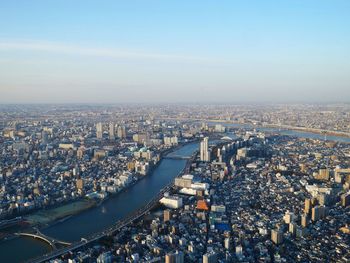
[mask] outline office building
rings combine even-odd
[[[147,150],[147,148],[142,148],[141,150],[137,151],[134,152],[134,158],[138,159],[142,158],[147,160],[151,160],[153,157],[153,151]]]
[[[211,251],[212,252],[209,252],[203,255],[203,263],[214,263],[218,262],[218,260],[217,256],[215,252]]]
[[[133,140],[139,144],[145,144],[149,139],[149,135],[146,133],[137,133],[133,135]]]
[[[303,228],[303,227],[298,226],[296,227],[295,236],[298,238],[304,237],[307,233],[307,228]]]
[[[96,124],[96,136],[98,139],[102,139],[103,137],[103,126],[101,122],[100,122]]]
[[[295,219],[295,215],[291,212],[287,211],[283,218],[286,224],[290,224]]]
[[[83,181],[82,179],[78,179],[76,182],[76,185],[77,189],[82,190],[84,186]]]
[[[174,185],[178,187],[190,188],[192,184],[192,179],[190,178],[186,178],[180,177],[182,178],[175,178],[175,182]]]
[[[350,203],[350,193],[346,193],[342,195],[341,198],[341,204],[343,207],[347,207]]]
[[[164,144],[167,146],[171,146],[178,145],[178,137],[176,136],[172,136],[174,137],[164,137]]]
[[[305,199],[304,213],[307,214],[309,214],[311,210],[312,206],[311,201],[311,199]]]
[[[326,206],[322,205],[319,207],[319,218],[322,219],[326,217],[328,210],[328,208]]]
[[[342,169],[338,168],[334,170],[334,178],[336,183],[344,183],[344,180],[345,182],[347,177],[348,179],[350,175],[350,171],[349,167],[348,169]]]
[[[228,237],[224,239],[224,245],[225,249],[230,250],[231,248],[231,239],[232,238]]]
[[[222,124],[216,124],[214,128],[215,133],[216,132],[218,132],[222,133],[226,131],[225,125],[224,127]]]
[[[163,214],[164,222],[166,222],[170,220],[171,218],[171,210],[167,209],[165,210],[164,210]]]
[[[210,153],[208,148],[209,142],[208,144],[209,139],[210,138],[206,137],[201,141],[200,146],[200,160],[204,162],[209,162],[210,160]]]
[[[149,162],[141,161],[136,161],[135,164],[135,172],[140,174],[142,175],[146,175],[148,173],[150,166],[149,167]]]
[[[176,209],[182,207],[183,203],[183,201],[181,197],[175,196],[166,196],[162,198],[159,202],[169,208]]]
[[[118,138],[122,139],[126,138],[126,128],[123,126],[118,126],[117,130],[117,134]]]
[[[241,258],[243,254],[243,247],[241,245],[237,245],[239,246],[236,246],[235,251],[236,256],[239,258]]]
[[[316,221],[320,219],[320,210],[319,206],[316,206],[312,208],[311,217],[312,221]]]
[[[239,160],[246,158],[248,155],[248,148],[244,147],[245,148],[238,149],[237,152],[236,159]]]
[[[167,253],[165,257],[165,263],[184,263],[184,253],[180,251],[176,251],[175,253]]]
[[[303,214],[302,216],[301,214],[301,226],[305,228],[306,227],[308,226],[308,218],[307,214]]]
[[[330,177],[330,174],[329,169],[325,168],[319,169],[319,172],[315,175],[315,179],[319,180],[328,181],[329,181]]]
[[[271,229],[271,240],[277,245],[282,243],[283,241],[283,232],[281,230],[277,229],[273,229],[272,231]]]
[[[292,222],[292,223],[289,224],[289,232],[293,235],[291,236],[295,236],[296,232],[297,224]]]
[[[114,140],[115,138],[115,125],[112,121],[110,124],[109,122],[109,138],[110,140]]]

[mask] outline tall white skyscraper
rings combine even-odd
[[[101,122],[99,123],[97,123],[96,126],[96,136],[98,139],[102,139],[103,137],[103,126]]]
[[[110,122],[109,125],[109,138],[110,140],[114,140],[115,138],[115,124],[112,122]]]
[[[210,153],[208,147],[208,142],[209,138],[207,137],[206,137],[201,141],[200,146],[200,160],[205,162],[209,162],[210,160]]]

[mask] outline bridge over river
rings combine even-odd
[[[20,236],[24,236],[31,237],[37,239],[39,239],[47,243],[55,250],[57,249],[57,244],[68,246],[72,245],[72,243],[56,239],[48,236],[42,233],[37,229],[35,227],[35,232],[33,233],[27,232],[23,232],[15,233],[15,235]]]

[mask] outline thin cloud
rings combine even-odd
[[[44,52],[57,53],[71,55],[91,56],[96,57],[117,59],[150,60],[159,60],[173,62],[212,62],[212,59],[199,57],[180,55],[168,54],[164,54],[141,52],[136,52],[132,51],[115,49],[103,48],[97,48],[85,47],[76,45],[72,45],[60,43],[48,42],[22,41],[0,41],[0,51],[7,51],[12,50],[17,51],[27,51]]]

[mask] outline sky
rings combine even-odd
[[[350,102],[350,0],[263,0],[192,1],[140,0],[129,1],[51,0],[0,1],[0,103],[130,103],[147,102],[152,103],[203,102],[228,103],[245,102]]]

